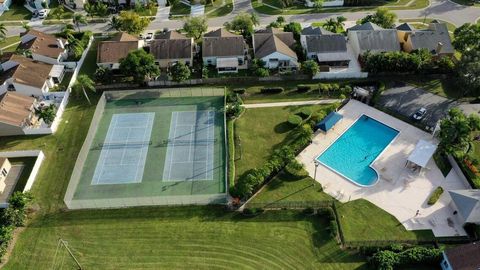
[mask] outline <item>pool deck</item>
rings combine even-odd
[[[298,157],[299,161],[303,163],[310,175],[314,178],[315,166],[314,159],[327,148],[363,114],[364,114],[400,131],[399,135],[395,139],[375,161],[372,165],[380,175],[380,180],[371,187],[361,187],[344,178],[321,164],[317,167],[316,181],[322,184],[326,192],[342,202],[363,198],[373,203],[396,217],[407,230],[414,230],[431,229],[436,237],[466,235],[461,223],[453,214],[453,209],[449,206],[450,200],[447,190],[463,189],[467,188],[453,170],[445,178],[432,159],[428,162],[427,168],[414,172],[405,166],[409,154],[413,151],[419,139],[423,139],[431,142],[438,143],[432,135],[378,110],[353,99],[338,112],[343,115],[343,119],[333,128],[326,133],[318,132],[314,135],[313,143],[304,150]],[[429,196],[438,186],[442,186],[445,191],[438,202],[430,207],[427,203]],[[419,215],[415,216],[418,209]]]

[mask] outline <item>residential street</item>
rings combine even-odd
[[[474,22],[480,18],[480,8],[459,5],[448,0],[431,0],[430,6],[424,9],[412,10],[398,10],[394,11],[400,19],[429,17],[439,19],[450,22],[458,26],[468,22]],[[372,11],[362,11],[360,12],[328,13],[293,15],[285,15],[286,21],[294,21],[306,24],[321,21],[331,17],[335,17],[340,15],[344,16],[350,21],[355,21],[364,17]],[[232,20],[238,13],[243,12],[252,13],[253,11],[250,0],[235,0],[233,12],[226,16],[209,19],[209,27],[216,28],[223,26],[224,23]],[[164,20],[164,15],[162,18],[158,18],[151,23],[148,28],[150,30],[157,30],[166,28],[173,29],[181,28],[183,25],[183,20]],[[94,32],[108,32],[110,28],[107,23],[88,24],[88,29]],[[61,25],[44,25],[33,27],[38,30],[51,33],[60,31]],[[274,15],[260,15],[260,25],[267,25],[278,17]],[[25,30],[20,26],[7,26],[8,31],[8,35],[17,35]]]

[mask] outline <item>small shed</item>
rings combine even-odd
[[[329,114],[315,126],[316,130],[320,129],[321,130],[324,132],[326,132],[336,125],[335,124],[339,122],[343,117],[342,115],[336,112],[332,112]]]
[[[450,190],[449,194],[452,200],[453,206],[458,212],[464,223],[473,223],[480,224],[480,190],[472,189],[467,190]]]
[[[438,146],[430,142],[423,140],[419,140],[415,148],[411,154],[409,156],[407,160],[407,164],[412,163],[417,165],[423,168],[426,168],[427,164],[432,157],[435,152]]]

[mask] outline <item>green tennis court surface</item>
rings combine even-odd
[[[197,95],[192,89],[192,96],[176,97],[178,90],[172,90],[166,94],[157,90],[145,90],[129,95],[122,91],[104,93],[103,106],[100,101],[86,140],[78,159],[65,198],[65,202],[69,208],[117,207],[143,205],[205,203],[225,202],[226,186],[225,162],[226,158],[225,137],[224,96],[219,94],[212,96]],[[109,93],[122,93],[116,95]]]

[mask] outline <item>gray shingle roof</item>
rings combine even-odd
[[[475,243],[466,244],[447,249],[445,252],[452,269],[459,270],[471,270],[480,269],[480,242],[473,242]]]
[[[346,52],[347,50],[345,37],[342,35],[338,35],[335,34],[331,35],[306,36],[307,52],[313,53],[312,52],[318,53],[335,52]]]
[[[455,51],[452,45],[450,36],[446,24],[430,24],[429,29],[416,31],[410,34],[410,37],[413,49],[420,49],[425,48],[432,52],[436,53],[453,54]],[[440,41],[442,44],[442,48],[440,52],[436,51]]]
[[[366,23],[360,25],[356,25],[348,29],[348,31],[353,31],[376,30],[382,30],[383,28],[375,24],[370,22],[366,22]]]
[[[416,30],[414,26],[409,24],[410,23],[404,23],[396,27],[397,30],[404,31],[412,31]]]
[[[321,27],[314,27],[311,26],[304,28],[301,33],[301,35],[330,35],[334,34],[334,33],[327,30]]]
[[[297,59],[296,53],[292,50],[295,43],[295,39],[293,37],[293,33],[289,32],[285,32],[268,28],[269,29],[257,31],[253,36],[254,42],[254,52],[256,58],[262,58],[271,54],[275,52],[278,52],[291,57]]]
[[[465,220],[467,222],[477,223],[480,222],[480,190],[450,190],[449,193],[452,199],[461,215]]]
[[[400,44],[398,38],[397,33],[395,29],[385,29],[381,30],[368,30],[354,31],[358,41],[360,49],[364,51],[380,51],[384,52],[391,51],[400,51]]]
[[[162,33],[159,35],[151,42],[150,47],[150,53],[154,55],[156,59],[184,59],[192,57],[193,45],[192,39],[185,36],[175,31],[168,31],[170,32]]]

